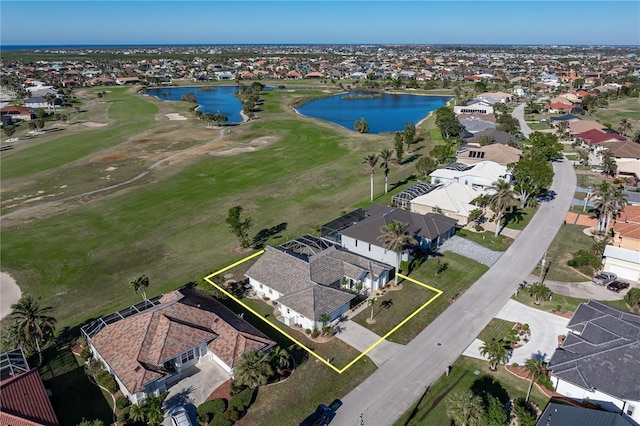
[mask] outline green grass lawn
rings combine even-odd
[[[529,381],[512,375],[501,366],[494,372],[489,370],[489,362],[462,356],[452,366],[451,373],[447,376],[443,375],[437,381],[427,388],[420,400],[398,420],[393,424],[397,426],[428,425],[449,425],[451,421],[446,414],[446,399],[449,394],[458,390],[469,389],[477,395],[482,395],[483,391],[487,391],[492,394],[505,393],[511,398],[526,397]],[[534,386],[530,399],[541,408],[545,407],[549,399]]]
[[[583,233],[584,227],[570,224],[564,224],[559,230],[547,251],[547,259],[550,265],[546,278],[550,280],[557,281],[574,282],[589,281],[591,277],[587,277],[566,264],[572,257],[572,253],[576,252],[581,249],[589,249],[593,242],[592,238]]]
[[[597,120],[602,123],[610,123],[613,129],[618,130],[620,121],[623,118],[629,118],[629,121],[632,125],[631,136],[636,131],[640,130],[640,121],[638,117],[640,113],[640,105],[638,102],[638,98],[632,98],[625,97],[615,100],[609,100],[608,108],[599,108],[594,111],[591,117],[591,119]]]
[[[449,252],[438,254],[437,259],[449,263],[448,269],[437,276],[434,275],[436,266],[436,258],[430,258],[422,265],[411,273],[410,277],[443,291],[443,294],[391,335],[388,340],[402,344],[407,344],[450,305],[450,299],[455,295],[463,292],[488,270],[487,267],[465,257]],[[377,311],[376,324],[371,325],[365,322],[370,313],[370,308],[363,311],[354,318],[356,322],[372,330],[381,336],[385,334],[433,296],[431,292],[405,281],[402,290],[389,292],[378,300],[382,301],[392,299],[392,306],[388,309],[380,309],[381,303],[374,307],[374,315]],[[406,291],[406,294],[399,294]]]
[[[545,130],[549,128],[548,124],[543,122],[528,122],[527,124],[531,129],[535,131],[540,130]]]
[[[518,207],[516,207],[513,212],[508,212],[504,214],[503,218],[503,222],[507,228],[518,230],[523,230],[529,223],[537,211],[537,207],[527,207],[523,209]]]
[[[457,235],[470,240],[482,246],[495,251],[499,251],[503,252],[506,251],[513,241],[511,238],[499,235],[498,237],[495,237],[493,232],[488,231],[480,232],[475,232],[465,229],[457,232]]]
[[[151,128],[155,120],[153,115],[159,111],[154,104],[126,93],[126,88],[113,88],[106,99],[109,104],[109,119],[119,124],[104,129],[90,130],[73,135],[65,135],[63,130],[58,138],[1,158],[1,179],[8,179],[21,177],[58,167],[82,158],[91,153],[117,144],[122,142],[131,135]]]
[[[509,332],[513,327],[516,323],[496,318],[493,318],[489,323],[477,337],[480,340],[487,342],[493,340],[500,340],[507,336]]]

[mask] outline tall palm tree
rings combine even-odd
[[[498,235],[500,231],[500,224],[503,214],[508,210],[512,210],[512,209],[516,202],[516,198],[509,182],[501,179],[493,183],[492,187],[496,192],[491,197],[489,204],[491,208],[496,214],[495,225],[496,223],[496,228],[494,236]]]
[[[269,362],[268,356],[262,352],[254,349],[243,353],[235,369],[236,380],[244,384],[253,388],[267,384],[269,380],[273,375],[273,371]]]
[[[509,348],[504,341],[500,340],[492,339],[492,340],[485,342],[480,349],[480,354],[488,359],[490,363],[490,369],[495,372],[499,363],[505,364],[508,360],[510,356],[510,352]]]
[[[319,317],[319,319],[322,323],[322,328],[325,328],[328,322],[329,323],[331,319],[331,318],[329,314],[325,313]]]
[[[543,300],[548,298],[552,295],[552,291],[543,283],[536,282],[529,285],[529,292],[530,296],[534,297],[534,305],[540,305]]]
[[[364,158],[363,163],[366,167],[370,175],[370,201],[373,201],[374,197],[374,179],[375,167],[379,157],[375,154],[370,154]]]
[[[388,191],[388,184],[389,164],[394,150],[384,149],[380,152],[379,157],[381,161],[380,166],[380,167],[384,169],[385,181],[385,195]]]
[[[479,396],[473,394],[471,390],[467,389],[453,392],[447,397],[446,404],[446,412],[456,426],[479,426],[481,423],[484,416],[484,412],[482,400]]]
[[[149,278],[145,275],[141,275],[135,279],[130,282],[130,285],[136,294],[141,293],[143,300],[147,300],[146,291],[145,289],[149,287]]]
[[[417,244],[415,238],[408,234],[408,224],[404,224],[398,221],[392,221],[380,229],[382,234],[377,237],[378,241],[381,242],[386,249],[394,251],[396,254],[396,275],[399,271],[401,258],[401,255],[406,245],[413,245]]]
[[[524,368],[527,373],[528,377],[530,378],[530,382],[525,400],[528,401],[530,396],[531,390],[534,382],[542,375],[547,373],[547,365],[543,358],[535,355],[525,360]]]
[[[597,230],[601,232],[607,232],[610,226],[612,218],[618,214],[620,210],[624,208],[628,203],[627,195],[622,192],[622,188],[615,187],[605,180],[601,185],[596,188],[593,195],[594,199],[594,207],[598,214],[598,223]]]
[[[632,129],[632,125],[629,120],[628,118],[623,118],[620,120],[619,127],[620,133],[624,134],[622,135],[627,135],[627,131],[628,132]]]
[[[41,307],[39,301],[30,296],[23,296],[16,303],[11,306],[12,310],[9,318],[14,321],[15,330],[25,342],[34,343],[39,356],[39,364],[43,363],[41,343],[52,336],[55,329],[56,319],[47,314],[53,309],[51,306]]]

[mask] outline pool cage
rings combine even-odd
[[[432,190],[438,185],[434,185],[418,182],[392,197],[391,202],[393,206],[407,210],[411,201],[419,196],[426,194]]]
[[[85,326],[81,327],[81,331],[85,338],[89,340],[105,327],[109,324],[119,321],[133,315],[144,311],[160,304],[160,301],[163,295],[159,295],[111,314],[105,316],[93,321]]]
[[[327,223],[321,226],[321,237],[338,242],[341,242],[340,231],[341,231],[365,219],[367,215],[365,210],[359,208]]]
[[[308,234],[304,234],[280,245],[278,247],[296,255],[306,261],[311,256],[327,249],[333,246],[339,247],[339,244],[334,241],[329,240],[325,238],[315,236]]]

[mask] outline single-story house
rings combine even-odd
[[[484,190],[456,182],[453,182],[448,184],[439,186],[432,190],[428,193],[414,198],[410,203],[410,211],[421,214],[436,212],[455,220],[459,226],[466,226],[469,222],[469,213],[478,207],[472,204],[473,200],[486,194]]]
[[[547,406],[538,420],[535,426],[634,426],[628,420],[616,413],[578,406],[550,402]]]
[[[615,159],[619,175],[629,175],[640,179],[640,144],[639,144],[627,140],[620,142],[603,142],[599,145],[603,150],[607,149],[611,151]]]
[[[133,403],[139,403],[149,395],[158,395],[180,380],[182,372],[187,368],[200,362],[215,362],[232,376],[233,370],[243,352],[254,349],[266,352],[276,343],[218,301],[198,289],[184,289],[171,292],[137,305],[132,308],[99,319],[81,328],[94,357],[99,360],[114,377],[124,395]]]
[[[580,401],[588,400],[611,412],[621,413],[624,418],[640,424],[640,315],[608,306],[596,301],[591,300],[578,306],[567,326],[570,331],[559,348],[553,354],[548,365],[555,391],[569,398]]]
[[[24,106],[10,105],[0,109],[0,114],[3,118],[9,117],[12,121],[17,120],[30,121],[34,116],[34,112],[32,108]]]
[[[253,291],[259,296],[273,300],[279,311],[278,319],[289,326],[297,325],[305,329],[321,328],[323,324],[323,316],[328,315],[329,323],[336,321],[350,308],[351,301],[356,298],[356,291],[374,291],[389,283],[390,269],[387,265],[362,257],[331,244],[312,253],[306,254],[282,247],[267,247],[265,251],[245,274]]]
[[[624,142],[626,138],[614,131],[606,130],[601,130],[593,129],[580,133],[573,134],[575,138],[580,140],[588,145],[594,146],[598,149],[603,149],[600,144],[607,142],[612,142],[616,143]]]
[[[459,119],[460,124],[465,128],[463,129],[471,135],[463,135],[466,137],[471,137],[479,132],[486,131],[490,129],[494,129],[498,126],[495,122],[486,120],[476,117],[469,118],[465,118]]]
[[[480,146],[472,146],[466,145],[459,148],[456,155],[456,161],[460,163],[469,164],[475,164],[484,161],[491,161],[505,166],[509,164],[518,162],[521,158],[522,152],[520,149],[506,145],[495,143],[490,145]]]
[[[140,81],[138,77],[117,77],[115,80],[116,84],[120,85],[131,84],[136,84],[140,82]]]
[[[39,372],[37,369],[30,369],[22,350],[18,349],[0,354],[0,425],[5,426],[55,426],[59,425],[54,409]]]
[[[606,127],[600,123],[596,121],[590,120],[578,120],[574,121],[569,121],[569,129],[572,134],[577,134],[585,132],[593,129],[602,131],[606,129]]]
[[[481,139],[484,136],[488,136],[494,143],[507,145],[516,141],[515,136],[510,134],[510,133],[491,128],[476,133],[472,135],[472,137],[465,139],[466,144],[473,145],[480,145]]]
[[[397,266],[398,254],[386,248],[378,239],[382,234],[381,228],[394,221],[409,225],[407,231],[416,241],[418,245],[405,247],[400,256],[401,261],[410,260],[415,250],[435,250],[455,233],[456,220],[433,212],[421,213],[404,210],[400,208],[375,205],[368,208],[368,217],[361,221],[340,231],[341,246],[350,251],[389,265]]]
[[[490,161],[485,160],[471,165],[460,163],[452,163],[444,168],[437,169],[429,175],[432,184],[447,184],[452,182],[456,182],[484,190],[489,193],[492,192],[491,188],[496,181],[503,180],[507,182],[511,182],[512,178],[511,174],[508,170],[507,166]]]
[[[453,112],[457,115],[462,114],[471,114],[475,113],[486,114],[494,114],[494,107],[490,106],[483,103],[481,104],[462,106],[454,106]]]
[[[479,94],[476,98],[480,100],[488,100],[492,102],[509,103],[511,100],[513,95],[503,92],[484,92],[486,93]]]

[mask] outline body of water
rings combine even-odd
[[[354,130],[354,122],[364,117],[369,126],[369,133],[375,134],[388,132],[403,131],[406,122],[417,124],[431,112],[445,105],[452,98],[443,96],[427,96],[404,94],[382,94],[376,97],[370,97],[364,92],[351,92],[347,94],[341,94],[311,101],[296,108],[298,112],[304,115],[317,118],[337,124],[349,130]],[[353,98],[345,100],[345,96]],[[360,99],[360,95],[366,95]]]
[[[205,113],[209,113],[214,114],[220,112],[228,117],[228,124],[239,123],[243,121],[241,114],[242,104],[238,98],[234,95],[237,91],[237,86],[220,86],[210,87],[200,86],[198,87],[177,87],[153,88],[148,90],[147,93],[160,99],[167,100],[181,100],[184,95],[188,93],[193,93],[196,97],[197,101],[200,106],[199,110]]]

